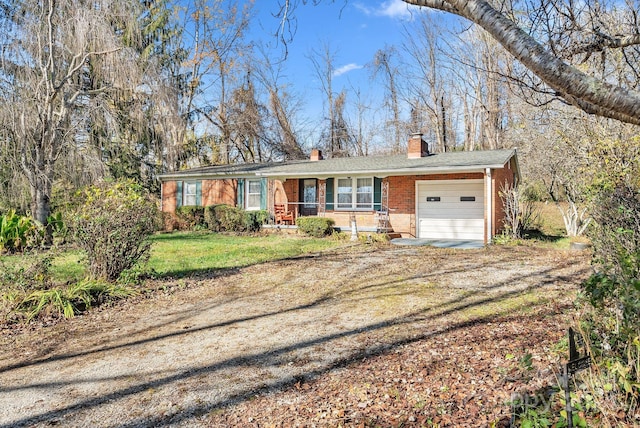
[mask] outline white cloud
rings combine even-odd
[[[376,13],[379,15],[385,16],[396,19],[411,20],[412,18],[412,14],[407,4],[401,0],[388,0],[382,3],[380,7]]]
[[[376,7],[373,8],[367,5],[360,3],[355,3],[355,7],[368,16],[372,15],[388,17],[394,19],[409,20],[413,19],[412,11],[407,4],[401,0],[385,0]]]
[[[361,69],[363,68],[363,66],[355,64],[356,63],[350,63],[348,64],[343,66],[337,69],[333,72],[333,77],[337,77],[354,70]]]

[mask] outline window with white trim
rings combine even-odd
[[[183,184],[183,195],[182,206],[197,206],[197,182],[193,181],[184,181]]]
[[[259,210],[261,207],[261,179],[253,180],[250,179],[246,181],[246,210]]]
[[[336,178],[336,185],[337,203],[336,210],[358,210],[373,209],[374,193],[374,185],[372,177],[351,178]]]

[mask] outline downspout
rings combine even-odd
[[[165,182],[161,181],[161,190],[160,207],[160,211],[163,212],[163,193],[164,195],[163,189],[164,183]]]
[[[486,244],[490,244],[492,240],[492,219],[493,215],[492,202],[492,197],[493,193],[492,188],[492,182],[491,169],[486,167],[485,173],[486,205],[487,214],[486,217],[487,221],[486,222],[487,227],[486,240]]]

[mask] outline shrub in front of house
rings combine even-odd
[[[246,211],[244,215],[245,219],[245,230],[251,232],[258,232],[261,228],[263,224],[267,223],[270,217],[269,211],[263,210],[259,210],[257,211]]]
[[[216,204],[218,205],[207,206],[204,213],[205,223],[209,229],[216,232],[233,231],[244,231],[244,213],[242,209],[233,206],[221,204]]]
[[[200,228],[205,228],[207,224],[205,220],[205,207],[199,206],[182,206],[177,208],[175,213],[178,219],[178,223],[187,230],[196,230]]]
[[[167,232],[179,231],[188,230],[188,224],[180,217],[174,212],[161,212],[162,220],[163,230]]]
[[[89,267],[89,273],[92,278],[113,281],[117,279],[122,272],[149,258],[151,243],[148,238],[159,228],[159,218],[157,205],[149,193],[139,185],[130,180],[121,181],[100,183],[80,190],[77,195],[77,205],[71,212],[69,226],[74,243],[86,253]]]
[[[204,212],[204,221],[209,229],[216,232],[254,232],[260,230],[260,228],[269,218],[269,214],[266,210],[252,211],[246,211],[240,208],[223,204],[219,204],[205,207]]]
[[[296,223],[298,230],[306,235],[319,238],[329,235],[333,233],[333,227],[335,223],[333,219],[326,218],[322,217],[300,217],[296,219]]]

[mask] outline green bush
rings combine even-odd
[[[244,230],[244,212],[242,209],[232,206],[221,204],[210,206],[205,208],[205,221],[209,229],[216,232],[233,231],[237,231],[239,232]]]
[[[265,210],[260,210],[256,211],[246,211],[244,215],[245,217],[245,230],[252,232],[256,232],[260,230],[263,224],[264,224],[269,220],[270,216],[269,212]]]
[[[604,313],[617,315],[616,323],[619,327],[611,338],[617,336],[624,347],[635,337],[640,329],[640,190],[629,184],[620,184],[612,191],[603,191],[596,196],[595,205],[599,209],[593,210],[594,226],[588,233],[594,249],[594,263],[598,272],[590,277],[582,286],[593,307],[604,309]]]
[[[204,221],[209,229],[216,232],[254,232],[260,230],[260,228],[269,218],[269,213],[263,210],[257,211],[246,211],[236,207],[222,204],[207,206],[204,210]]]
[[[319,238],[329,235],[333,233],[333,227],[335,223],[333,219],[326,218],[322,217],[299,217],[296,221],[296,225],[298,226],[298,230],[306,235]]]
[[[5,252],[20,252],[27,248],[38,246],[42,242],[43,234],[43,227],[37,222],[30,217],[18,215],[14,210],[10,210],[5,214],[0,216],[0,253]]]
[[[582,300],[590,303],[582,310],[581,327],[588,332],[594,358],[599,367],[595,390],[603,388],[610,393],[602,397],[597,396],[601,408],[622,408],[630,416],[640,403],[640,183],[620,181],[611,187],[604,187],[594,194],[593,226],[588,232],[593,248],[593,264],[596,271],[582,286]],[[631,422],[630,418],[624,422]]]
[[[221,228],[220,222],[218,216],[225,205],[219,204],[214,205],[206,206],[204,210],[204,216],[205,224],[207,225],[208,229],[212,231],[219,232]]]
[[[60,244],[64,244],[68,236],[68,229],[61,212],[57,212],[51,214],[47,219],[47,227],[50,228],[53,238],[57,240]]]
[[[162,221],[162,225],[163,230],[168,232],[188,230],[188,224],[174,213],[172,212],[161,212]]]
[[[204,215],[205,211],[205,207],[199,206],[182,206],[177,208],[175,213],[179,220],[182,225],[186,225],[187,230],[194,230],[206,227],[205,217]]]
[[[88,187],[80,191],[78,195],[80,202],[71,215],[70,227],[74,241],[87,255],[90,276],[95,279],[116,280],[122,272],[149,258],[151,244],[148,238],[158,228],[159,218],[156,203],[142,187],[131,180],[100,184]]]

